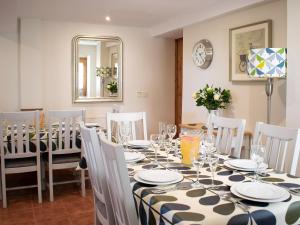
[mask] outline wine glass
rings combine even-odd
[[[196,183],[195,181],[192,185],[192,187],[197,188],[202,187],[203,189],[204,185],[199,182],[199,170],[204,166],[205,160],[205,156],[202,154],[200,154],[199,150],[195,149],[194,148],[191,152],[191,160],[194,168],[196,168],[197,174]]]
[[[177,131],[177,128],[175,124],[168,124],[167,127],[167,133],[170,140],[171,142],[172,140],[175,136]]]
[[[167,135],[167,123],[163,122],[159,122],[159,133],[162,137],[162,140],[166,140],[165,139]]]
[[[150,137],[150,141],[152,149],[154,149],[155,153],[155,159],[154,164],[158,165],[159,163],[158,164],[157,153],[157,149],[159,148],[160,140],[160,135],[158,134],[151,134]]]
[[[123,146],[124,146],[126,151],[128,150],[128,142],[132,134],[131,126],[130,122],[121,122],[119,126],[119,132]]]
[[[166,134],[167,132],[167,123],[165,122],[161,122],[160,120],[159,125],[159,134]]]
[[[255,176],[255,180],[253,181],[258,181],[258,173],[260,168],[264,161],[265,153],[266,151],[265,146],[261,145],[252,145],[251,148],[250,158],[256,163]]]
[[[164,146],[166,154],[167,159],[167,163],[166,168],[170,167],[169,166],[169,155],[171,151],[173,146],[172,147],[172,142],[166,142]]]
[[[215,173],[218,166],[219,158],[217,157],[218,156],[212,155],[207,159],[210,167],[210,169],[212,176],[212,181],[210,189],[215,189],[215,181],[214,183]]]
[[[212,134],[203,134],[202,137],[202,141],[201,145],[206,155],[209,157],[216,151],[215,142],[215,136]]]

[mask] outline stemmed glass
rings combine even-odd
[[[121,122],[119,128],[119,132],[123,146],[124,146],[126,151],[128,150],[128,141],[129,141],[132,134],[131,126],[130,122]]]
[[[168,124],[167,127],[167,133],[170,141],[173,141],[171,140],[175,137],[177,130],[177,128],[175,124]]]
[[[160,135],[158,134],[151,134],[150,137],[150,141],[152,149],[154,149],[155,153],[155,159],[154,164],[158,165],[159,164],[158,162],[157,155],[157,151],[159,147],[161,141],[160,139]]]
[[[172,149],[172,142],[166,142],[165,145],[164,145],[167,158],[167,163],[166,168],[170,167],[169,166],[169,155]]]
[[[265,153],[266,151],[265,146],[261,145],[252,145],[251,148],[251,154],[250,156],[253,161],[255,161],[256,165],[255,174],[255,180],[253,181],[258,181],[258,173],[260,168],[264,161]]]
[[[195,166],[197,173],[196,183],[195,181],[192,185],[192,187],[196,188],[201,187],[203,188],[205,186],[199,182],[199,170],[204,166],[205,160],[205,156],[202,154],[200,154],[199,150],[195,149],[194,148],[191,152],[191,160],[194,168]]]
[[[164,135],[168,134],[167,133],[167,124],[164,122],[159,122],[159,134]]]
[[[211,173],[212,175],[212,181],[210,189],[215,189],[215,181],[214,183],[215,173],[218,166],[219,158],[217,156],[213,155],[211,155],[207,160],[209,164]]]
[[[211,156],[211,154],[213,154],[216,150],[215,145],[214,147],[215,143],[215,136],[212,134],[203,134],[202,136],[202,140],[201,145],[204,151],[204,152],[207,156]]]

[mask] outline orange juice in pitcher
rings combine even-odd
[[[183,135],[180,137],[181,141],[180,146],[181,144],[182,162],[184,164],[191,165],[192,163],[192,154],[195,154],[196,158],[199,153],[200,141],[200,135],[190,135],[186,134],[188,135]]]

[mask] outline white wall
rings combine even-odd
[[[99,121],[101,125],[105,125],[105,120],[106,112],[111,111],[114,104],[120,105],[123,111],[146,111],[148,118],[149,133],[154,132],[158,129],[158,121],[162,120],[174,122],[174,41],[160,38],[154,38],[148,33],[146,29],[129,27],[123,27],[77,23],[71,23],[44,21],[40,20],[41,56],[41,73],[37,76],[42,79],[42,87],[37,89],[32,85],[31,93],[42,96],[42,108],[48,109],[86,108],[88,120]],[[71,42],[72,38],[79,34],[85,35],[106,36],[118,36],[122,39],[124,48],[123,55],[123,81],[124,101],[121,103],[104,103],[74,104],[72,103]],[[7,24],[7,29],[0,29],[0,44],[1,48],[0,55],[0,110],[7,111],[19,110],[20,106],[24,107],[35,107],[36,100],[32,98],[32,102],[27,98],[25,103],[19,95],[20,85],[20,72],[17,27],[16,17],[11,24]],[[147,92],[147,97],[137,97],[136,92],[141,90]],[[11,31],[13,37],[10,41],[10,34],[6,31]],[[32,76],[28,76],[28,80],[33,79]],[[31,55],[27,55],[29,60]],[[2,49],[6,50],[5,54]]]
[[[183,33],[183,60],[184,64],[183,91],[183,122],[188,123],[199,121],[205,122],[207,117],[207,111],[201,107],[196,107],[192,97],[192,93],[208,84],[220,86],[231,90],[233,96],[231,108],[224,111],[222,115],[244,118],[247,120],[247,128],[252,130],[256,121],[266,121],[266,98],[263,82],[237,82],[233,83],[229,81],[229,29],[243,25],[265,20],[272,19],[273,23],[273,47],[286,47],[286,1],[275,1],[275,2],[248,9],[243,10],[184,28]],[[194,65],[192,59],[192,50],[195,43],[202,39],[209,39],[214,47],[214,57],[211,66],[206,70],[201,70]],[[273,109],[272,116],[272,123],[277,124],[285,124],[285,97],[286,81],[282,81],[276,81],[272,98]]]
[[[41,108],[43,104],[42,99],[43,99],[42,82],[43,78],[41,75],[43,74],[41,60],[42,54],[41,49],[42,45],[41,40],[41,21],[34,19],[25,19],[20,21],[20,30],[19,55],[20,69],[19,67],[20,75],[20,108]]]
[[[286,122],[287,126],[292,127],[300,127],[299,111],[300,109],[300,85],[299,62],[299,58],[300,46],[299,41],[300,29],[299,27],[300,15],[299,11],[300,7],[300,0],[288,0],[287,5],[287,10],[288,14],[287,19],[287,33],[288,39],[287,37],[288,57],[288,70],[287,87],[287,91]]]

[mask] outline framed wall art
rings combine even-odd
[[[230,58],[229,65],[229,81],[244,81],[261,80],[265,79],[257,79],[248,77],[247,70],[247,56],[250,49],[271,47],[272,43],[272,20],[267,20],[230,29],[229,34],[229,60]]]

